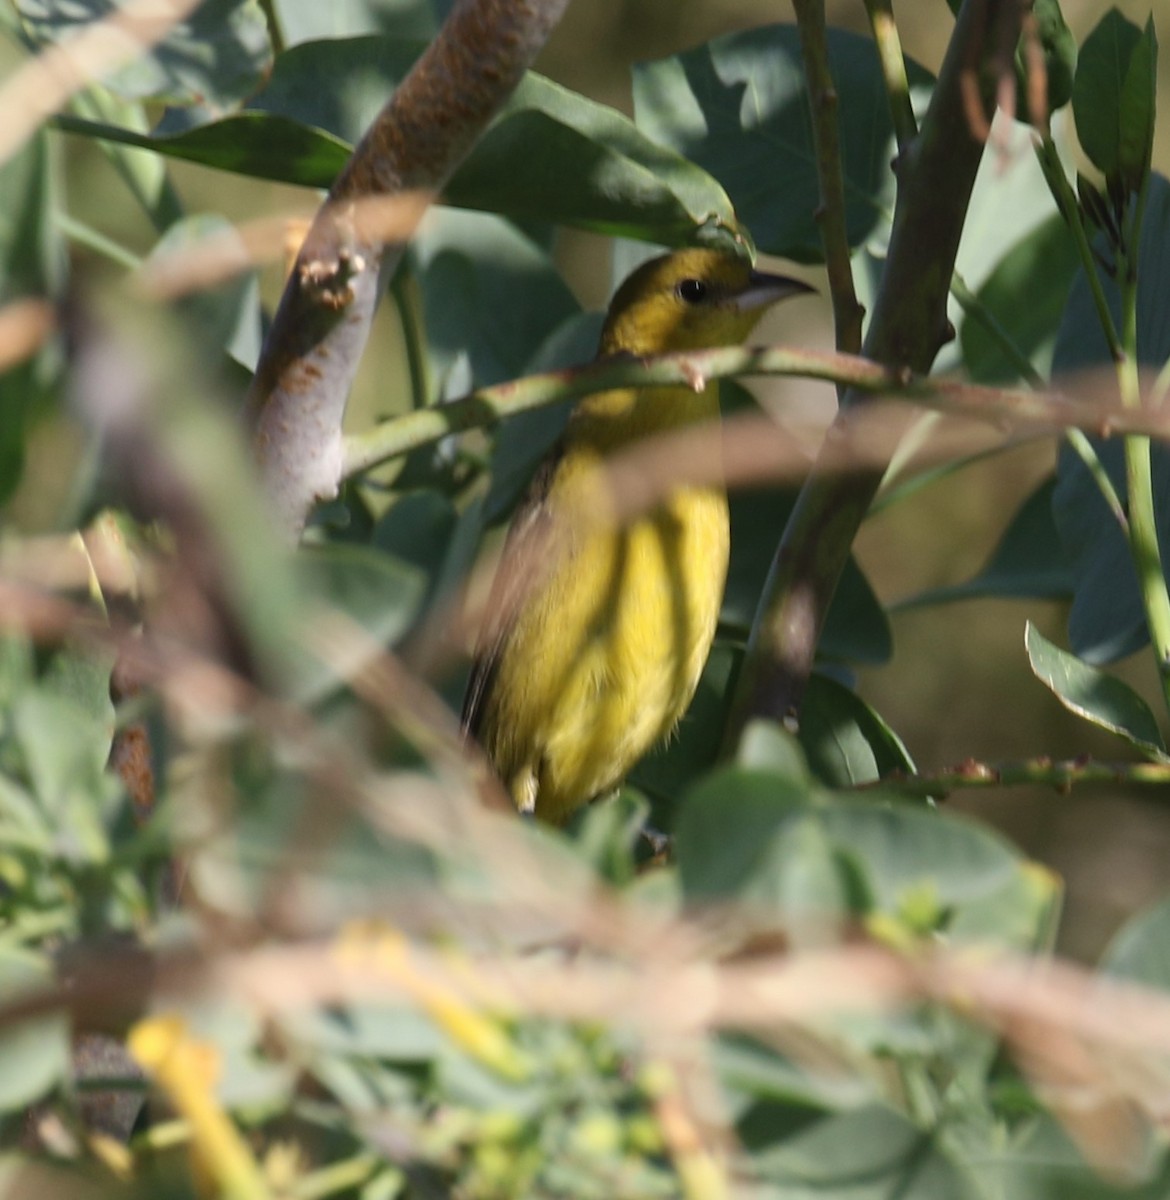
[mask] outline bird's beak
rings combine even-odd
[[[802,294],[815,293],[815,288],[799,280],[784,276],[753,270],[750,275],[748,287],[734,298],[734,307],[741,312],[751,312],[768,306],[781,300]]]

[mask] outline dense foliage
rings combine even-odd
[[[483,808],[457,738],[464,587],[534,467],[566,419],[563,401],[461,436],[411,442],[411,415],[486,386],[589,360],[598,328],[553,265],[557,226],[613,236],[616,280],[651,247],[736,239],[806,265],[820,262],[819,190],[799,32],[787,24],[745,30],[634,69],[632,119],[531,72],[462,165],[386,288],[402,351],[379,391],[379,415],[409,448],[320,508],[295,556],[274,538],[236,418],[268,321],[253,260],[273,247],[214,213],[186,211],[172,174],[178,160],[262,180],[324,189],[440,21],[426,0],[394,6],[208,0],[148,51],[83,87],[0,158],[0,1048],[0,1187],[7,1196],[462,1197],[1093,1197],[1170,1195],[1164,1127],[1170,1066],[1170,906],[1139,914],[1117,935],[1095,974],[1048,963],[1060,920],[1061,880],[998,833],[939,804],[950,788],[1024,780],[1167,787],[1166,718],[1107,668],[1144,647],[1170,701],[1170,464],[1160,410],[1170,379],[1170,183],[1152,171],[1157,38],[1111,10],[1077,48],[1054,3],[1040,2],[1018,57],[1020,120],[1000,114],[971,203],[953,285],[955,336],[937,370],[1035,400],[1053,447],[1053,470],[1010,522],[983,572],[921,604],[979,595],[1069,600],[1068,647],[1026,629],[1031,671],[988,702],[1011,709],[1058,700],[1118,739],[1117,762],[1033,760],[921,777],[897,733],[853,691],[855,669],[897,654],[883,603],[853,559],[835,595],[796,733],[760,720],[721,754],[728,694],[799,479],[733,495],[733,563],[715,652],[679,736],[640,765],[622,792],[555,832]],[[829,29],[827,47],[838,99],[847,232],[860,299],[873,306],[895,198],[890,80],[869,37]],[[117,8],[110,0],[0,4],[0,57],[10,82],[31,58]],[[123,239],[78,217],[77,164],[101,151],[115,168]],[[929,504],[928,482],[977,456],[906,460],[882,502]],[[726,384],[727,420],[758,410],[742,384]],[[906,81],[919,114],[935,81],[911,62]],[[1117,436],[1119,407],[1156,438]],[[1070,429],[1074,385],[1097,414]]]

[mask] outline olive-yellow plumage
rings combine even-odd
[[[693,696],[715,632],[728,566],[729,542],[727,499],[723,486],[678,484],[655,507],[625,523],[598,519],[607,504],[606,460],[646,438],[708,422],[712,457],[720,454],[717,381],[697,390],[679,386],[613,390],[589,396],[576,407],[562,441],[543,463],[514,518],[483,639],[464,705],[464,728],[477,738],[518,808],[559,824],[581,805],[613,788],[644,753],[674,728]],[[808,288],[794,280],[754,271],[746,261],[712,250],[694,249],[657,258],[635,271],[614,296],[602,333],[598,355],[692,350],[742,342],[768,306]]]

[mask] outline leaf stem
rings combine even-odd
[[[1150,438],[1143,435],[1131,435],[1125,439],[1124,448],[1129,509],[1129,544],[1138,579],[1161,687],[1166,705],[1170,711],[1170,597],[1160,551],[1155,513]],[[1143,406],[1138,372],[1137,311],[1138,278],[1137,262],[1147,185],[1143,182],[1118,262],[1122,310],[1122,355],[1117,361],[1118,382],[1122,405],[1126,410],[1140,410]]]
[[[995,763],[986,763],[970,760],[952,768],[910,775],[896,773],[876,782],[860,785],[858,790],[893,789],[911,796],[938,796],[952,791],[969,790],[987,790],[1026,784],[1051,787],[1064,794],[1081,785],[1142,786],[1164,789],[1170,784],[1170,762],[1111,762],[1081,758],[1059,761],[1042,756],[1032,759]]]
[[[1081,263],[1089,285],[1100,324],[1112,359],[1117,363],[1124,353],[1115,323],[1102,286],[1096,259],[1089,241],[1078,201],[1069,182],[1054,141],[1050,136],[1041,139],[1036,147],[1038,158],[1053,197],[1073,236]]]
[[[913,111],[904,57],[893,12],[891,0],[865,0],[865,5],[878,53],[898,149],[902,150],[918,135],[917,122]]]
[[[695,352],[666,354],[637,359],[616,357],[484,387],[455,400],[406,413],[344,440],[343,477],[347,478],[452,434],[490,425],[515,414],[595,392],[628,387],[687,385],[744,375],[797,377],[845,384],[858,393],[891,397],[936,411],[1043,431],[1082,427],[1113,434],[1139,432],[1170,439],[1170,412],[1126,411],[1078,401],[1059,393],[995,388],[924,376],[887,367],[861,356],[777,347],[752,348],[735,346]]]
[[[141,257],[94,228],[63,211],[59,211],[54,214],[54,219],[59,229],[68,239],[97,253],[110,261],[131,271],[136,270],[141,266],[143,261]]]
[[[846,224],[844,187],[838,119],[838,96],[829,66],[823,0],[794,0],[811,111],[811,130],[816,151],[820,203],[816,215],[821,235],[833,304],[837,350],[855,353],[861,349],[864,309],[858,302],[852,273],[851,256]]]

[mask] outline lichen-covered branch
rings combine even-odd
[[[566,6],[568,0],[460,0],[436,37],[368,129],[312,225],[292,271],[260,360],[246,408],[254,449],[276,520],[291,539],[297,537],[314,502],[336,494],[342,465],[342,417],[379,296],[379,280],[403,245],[400,228],[389,243],[367,201],[408,191],[437,192],[522,77]]]

